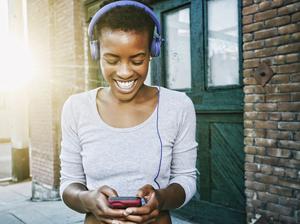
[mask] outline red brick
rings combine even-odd
[[[253,14],[258,11],[258,5],[255,4],[250,6],[244,7],[242,13],[243,11],[243,15],[246,15]]]
[[[273,170],[273,175],[280,176],[284,176],[285,172],[284,168],[278,167],[274,167]]]
[[[248,42],[253,40],[253,34],[249,33],[245,33],[243,36],[243,40],[244,44],[246,42]]]
[[[292,17],[292,22],[296,22],[300,21],[300,12],[297,12],[293,14]]]
[[[286,168],[285,171],[285,176],[291,178],[297,178],[297,170],[295,169],[290,169]]]
[[[243,7],[249,6],[249,5],[253,4],[253,0],[243,0]]]
[[[300,9],[300,3],[294,3],[296,4],[292,4],[285,6],[284,6],[278,9],[278,15],[284,15],[291,14],[300,10],[299,7]]]
[[[245,103],[244,106],[244,110],[245,112],[252,111],[253,111],[253,104],[251,103]]]
[[[272,4],[271,1],[264,1],[258,4],[258,6],[260,11],[264,11],[269,9],[272,8]]]
[[[244,144],[249,146],[253,145],[253,141],[254,139],[249,137],[245,137],[244,140]]]
[[[255,138],[255,145],[261,147],[276,147],[277,143],[277,141],[273,139],[257,138]]]
[[[291,35],[291,37],[290,41],[293,42],[299,42],[300,36],[300,32],[296,33],[295,33]]]
[[[252,155],[246,154],[245,158],[245,162],[248,162],[253,163],[254,161],[254,156]]]
[[[279,218],[279,223],[293,224],[297,224],[297,218],[296,218],[292,216],[290,216],[280,215]]]
[[[253,190],[264,191],[266,190],[266,186],[265,184],[253,181],[247,181],[246,179],[245,183],[245,187],[246,185],[247,189]]]
[[[268,48],[258,49],[254,51],[256,57],[267,57],[271,56],[276,55],[276,49],[278,48],[274,47],[272,48]]]
[[[278,196],[273,194],[267,193],[269,192],[258,192],[258,199],[259,199],[265,202],[269,202],[278,203]]]
[[[266,133],[266,138],[275,139],[281,139],[288,140],[293,138],[293,136],[292,132],[287,131],[271,130],[267,130]]]
[[[265,102],[264,101],[265,96],[263,95],[258,95],[255,94],[251,95],[245,95],[244,102],[249,103]]]
[[[247,78],[252,77],[254,73],[254,72],[252,68],[250,69],[244,69],[243,74],[244,77]]]
[[[264,121],[258,120],[260,121],[255,121],[255,128],[262,129],[277,129],[277,122],[275,121]]]
[[[268,113],[266,112],[250,112],[252,113],[247,115],[249,115],[249,119],[260,120],[268,120]],[[250,113],[249,111],[248,113]]]
[[[289,44],[281,46],[278,47],[277,52],[279,54],[294,53],[294,52],[298,53],[300,50],[300,43],[291,43],[293,44]],[[300,34],[299,37],[300,39]],[[295,35],[294,33],[293,35]]]
[[[267,95],[266,98],[266,102],[279,102],[290,101],[290,94],[270,94],[272,95]]]
[[[246,59],[251,59],[255,57],[255,55],[254,51],[244,51],[243,54],[243,58]]]
[[[278,74],[274,76],[273,76],[269,82],[271,84],[285,84],[290,82],[290,74]]]
[[[244,16],[243,19],[243,24],[246,25],[252,23],[253,23],[253,15],[247,15],[249,16]]]
[[[279,186],[271,185],[270,188],[270,193],[271,193],[284,196],[290,197],[292,196],[292,192],[293,190],[289,188]]]
[[[290,35],[282,35],[284,36],[279,36],[266,39],[265,40],[265,47],[268,47],[281,45],[286,44],[290,42]]]
[[[286,56],[284,55],[278,55],[274,57],[274,65],[286,64]],[[273,76],[272,79],[274,78]]]
[[[300,142],[294,141],[280,140],[278,144],[279,147],[284,148],[293,149],[300,150]]]
[[[243,81],[245,85],[253,85],[257,84],[257,82],[255,78],[251,77],[247,78],[244,78]],[[252,63],[251,61],[252,65],[253,67],[255,63],[255,62]],[[247,66],[250,66],[250,64],[247,64]],[[246,61],[244,64],[245,66]]]
[[[292,209],[292,208],[287,207],[280,205],[272,203],[268,203],[267,208],[270,211],[274,212],[278,214],[281,214],[289,216],[291,215],[293,210]]]
[[[264,27],[264,23],[263,22],[259,22],[257,23],[253,23],[244,25],[243,28],[243,32],[244,34],[254,32],[260,30]]]
[[[244,93],[247,94],[252,94],[254,93],[258,94],[265,93],[264,87],[260,86],[256,86],[256,85],[254,86],[244,86]]]
[[[298,92],[300,92],[300,87],[299,83],[292,83],[288,84],[283,84],[277,85],[278,91],[278,92],[283,93]]]
[[[285,121],[291,121],[296,119],[296,114],[291,112],[285,112],[281,113],[282,115],[282,120]]]
[[[300,189],[300,183],[293,182],[290,180],[282,179],[280,177],[278,181],[279,185],[288,187],[296,189]]]
[[[264,46],[264,41],[256,41],[252,42],[246,43],[243,45],[244,51],[256,49],[261,48]]]
[[[293,82],[300,82],[300,73],[295,73],[297,74],[291,74],[290,76],[290,80]]]
[[[250,154],[255,154],[256,152],[256,147],[252,146],[246,146],[245,149],[245,153]],[[250,171],[249,169],[248,171]]]
[[[281,16],[283,17],[278,17],[270,19],[265,21],[265,26],[263,27],[268,28],[276,27],[288,24],[290,23],[290,16]]]
[[[259,170],[257,164],[253,163],[245,163],[245,171],[254,172],[258,171]]]
[[[265,147],[256,147],[257,153],[257,155],[264,156],[266,155],[266,151]]]
[[[294,32],[299,32],[300,30],[300,24],[289,24],[278,28],[278,31],[280,35],[287,34],[296,33]]]
[[[287,149],[273,148],[268,148],[267,151],[267,155],[275,157],[286,158],[290,158],[292,154],[291,155],[291,151]]]
[[[279,103],[278,104],[278,111],[287,112],[299,112],[300,110],[300,102],[281,102]]]
[[[277,104],[273,103],[257,103],[255,106],[255,110],[258,111],[275,111],[277,108]]]
[[[296,92],[298,93],[291,93],[291,101],[294,102],[296,101],[300,101],[300,92]]]
[[[281,130],[293,130],[297,131],[300,130],[300,122],[279,122],[278,124],[278,128]]]
[[[268,38],[277,36],[278,35],[278,31],[277,28],[269,28],[271,29],[266,29],[258,31],[257,30],[254,34],[254,38],[255,40],[259,40]]]
[[[275,72],[280,74],[281,73],[286,73],[299,72],[300,70],[300,63],[292,63],[294,64],[279,65],[276,67],[276,71]]]
[[[255,179],[254,180],[254,176],[253,172],[251,172],[245,171],[245,179],[249,181],[254,181]]]
[[[260,168],[261,173],[268,175],[271,175],[273,172],[273,167],[269,165],[265,165],[264,164],[260,165],[261,169]]]
[[[295,54],[290,54],[286,55],[286,62],[288,63],[299,62],[300,60],[300,53],[293,53]]]
[[[269,113],[269,120],[274,121],[282,120],[281,119],[281,113],[276,112],[273,112]]]
[[[278,160],[280,159],[276,157],[262,156],[255,156],[254,161],[256,163],[266,164],[271,165],[277,165],[280,160]]]
[[[267,175],[260,173],[256,173],[255,176],[257,182],[268,184],[276,184],[278,180],[278,177],[276,176]]]
[[[277,9],[271,9],[273,10],[263,11],[265,12],[256,13],[254,16],[254,18],[256,22],[263,21],[268,20],[266,19],[274,18],[277,14]]]

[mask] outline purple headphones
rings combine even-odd
[[[103,7],[97,11],[95,15],[93,16],[88,28],[88,35],[90,39],[90,48],[92,59],[95,60],[99,59],[100,55],[99,49],[99,45],[98,40],[94,40],[94,36],[93,31],[94,31],[94,27],[98,20],[107,12],[112,9],[116,7],[129,6],[133,6],[144,10],[152,19],[156,27],[156,29],[157,33],[155,33],[151,43],[151,47],[150,52],[152,57],[156,57],[159,56],[160,52],[161,44],[162,40],[161,35],[161,29],[159,21],[154,13],[150,8],[143,4],[135,1],[129,0],[125,0],[123,1],[119,1],[108,4]]]

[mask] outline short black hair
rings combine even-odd
[[[104,28],[108,28],[114,30],[121,30],[126,32],[129,31],[135,31],[140,32],[147,31],[149,36],[149,44],[151,44],[153,37],[155,25],[151,17],[143,9],[133,6],[124,6],[120,7],[116,7],[105,13],[99,20],[96,25],[97,32],[100,38],[101,34],[101,30]],[[120,1],[118,0],[106,0],[101,2],[100,7],[101,8],[110,3]],[[145,1],[135,1],[141,3],[152,9]]]

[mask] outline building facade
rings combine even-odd
[[[163,0],[149,1],[162,23],[164,41],[161,56],[152,60],[149,82],[187,93],[194,103],[197,115],[197,139],[199,143],[197,165],[199,172],[197,183],[197,193],[186,207],[177,211],[173,214],[193,223],[246,223],[261,216],[270,223],[300,223],[300,217],[300,55],[300,2],[296,0]],[[100,0],[27,0],[29,40],[39,65],[35,67],[36,78],[30,90],[30,113],[31,169],[33,181],[33,198],[37,200],[56,200],[59,196],[59,192],[60,114],[63,103],[71,94],[91,89],[105,84],[101,78],[98,64],[91,60],[88,47],[87,26],[91,16],[98,10]]]

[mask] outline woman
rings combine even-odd
[[[169,224],[171,220],[168,211],[183,206],[189,201],[196,191],[196,171],[195,166],[197,144],[195,140],[195,112],[191,100],[183,93],[174,91],[161,87],[148,86],[144,84],[147,75],[149,63],[151,56],[158,56],[160,48],[160,25],[153,12],[147,6],[136,1],[105,1],[91,21],[89,35],[93,39],[93,28],[97,26],[98,40],[91,42],[92,58],[99,60],[103,76],[110,87],[96,89],[71,96],[64,104],[62,115],[61,182],[60,190],[63,201],[74,210],[86,214],[85,224],[102,223],[115,224],[146,223]],[[141,207],[132,207],[125,209],[110,208],[107,197],[118,196],[137,196],[145,199],[147,203]],[[153,38],[155,26],[158,33]]]

